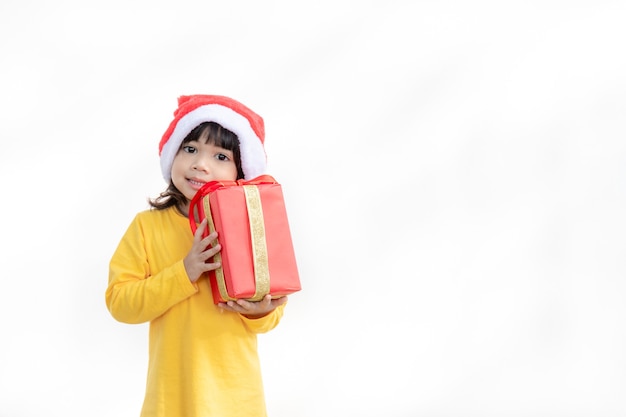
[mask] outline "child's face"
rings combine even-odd
[[[191,200],[198,190],[206,183],[210,181],[234,181],[237,177],[237,167],[233,156],[233,152],[210,143],[204,143],[204,141],[190,141],[182,146],[173,160],[171,175],[172,180],[177,189],[182,192],[187,199]]]

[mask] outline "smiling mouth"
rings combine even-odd
[[[191,179],[188,179],[188,181],[192,186],[197,187],[201,187],[205,184],[207,183],[203,182],[202,182]]]

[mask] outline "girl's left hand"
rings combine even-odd
[[[225,303],[219,303],[218,306],[222,309],[227,311],[239,313],[250,319],[255,319],[263,317],[272,312],[277,307],[286,303],[287,301],[287,296],[274,299],[269,294],[259,301],[253,302],[241,299],[234,301],[229,301]]]

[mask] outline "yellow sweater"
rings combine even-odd
[[[191,248],[193,238],[188,220],[172,208],[165,210],[151,210],[138,213],[121,240],[110,262],[109,284],[106,293],[106,301],[109,311],[116,320],[127,323],[150,322],[149,339],[149,360],[146,392],[141,416],[152,417],[264,417],[266,413],[260,366],[257,350],[257,334],[269,331],[278,324],[283,314],[284,306],[279,307],[267,316],[260,319],[248,319],[236,313],[223,312],[214,305],[208,279],[203,276],[194,284],[189,281],[182,261]]]

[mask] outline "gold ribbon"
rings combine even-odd
[[[255,278],[255,284],[256,290],[254,296],[249,300],[254,301],[261,300],[265,295],[269,293],[270,283],[268,257],[264,221],[259,189],[254,185],[244,185],[243,187],[247,205],[251,236],[251,245],[253,257]]]
[[[263,213],[259,189],[254,185],[244,185],[243,187],[248,215],[251,238],[251,247],[252,251],[255,280],[255,294],[246,300],[253,301],[260,301],[270,290],[270,279],[265,229]],[[235,298],[230,297],[227,290],[222,266],[215,270],[215,274],[218,288],[220,295],[225,301],[235,300]],[[211,232],[215,230],[214,222],[212,216],[208,194],[203,200],[205,214],[208,220],[208,225]],[[221,254],[218,252],[214,257],[214,262],[221,262]]]

